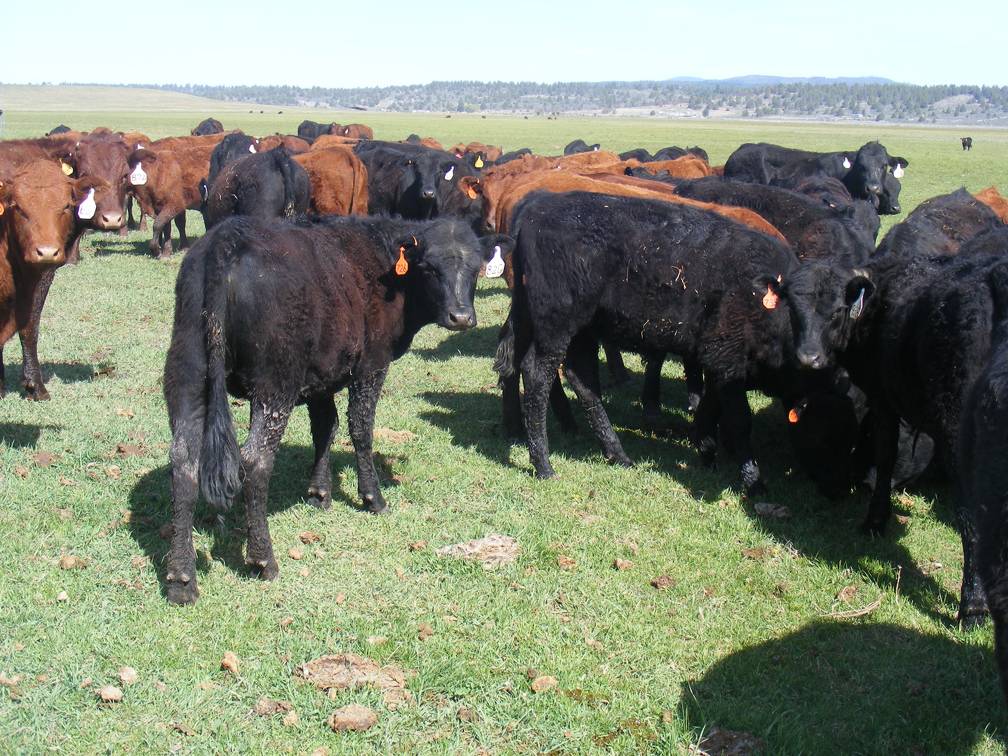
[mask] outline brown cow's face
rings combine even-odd
[[[129,175],[130,171],[127,162],[128,146],[121,138],[116,139],[86,140],[78,143],[75,153],[75,175],[101,178],[107,186],[97,187],[93,198],[96,205],[95,213],[90,219],[86,219],[87,225],[98,230],[113,231],[119,230],[124,222],[124,209],[128,192],[130,188]]]
[[[65,247],[73,236],[82,206],[86,215],[90,209],[89,199],[93,199],[101,183],[87,179],[74,180],[66,176],[55,161],[39,161],[26,167],[9,182],[4,181],[0,190],[0,199],[9,230],[17,247],[21,250],[23,262],[30,265],[62,265],[65,261]]]

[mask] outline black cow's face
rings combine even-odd
[[[844,179],[844,183],[854,199],[870,200],[880,214],[894,214],[900,212],[898,197],[901,186],[899,180],[909,162],[904,158],[889,156],[884,146],[877,142],[872,142],[861,147]]]
[[[477,238],[470,228],[458,221],[444,221],[428,227],[421,235],[407,237],[400,242],[401,255],[408,265],[395,268],[398,275],[405,276],[412,289],[423,301],[423,306],[429,319],[447,329],[460,331],[476,326],[474,299],[477,277],[482,266],[498,254],[502,257],[513,249],[514,241],[510,237],[502,235]]]
[[[899,202],[899,196],[901,189],[901,184],[891,171],[898,171],[902,169],[898,166],[886,172],[883,178],[883,184],[882,191],[879,196],[877,209],[879,214],[898,214],[902,211]]]
[[[874,286],[865,272],[843,268],[826,262],[813,261],[803,264],[790,273],[787,279],[781,281],[768,277],[761,277],[754,282],[761,292],[765,291],[766,302],[776,303],[775,296],[787,304],[790,312],[794,342],[794,356],[801,367],[818,370],[834,366],[838,356],[848,345],[853,324],[863,313],[867,301],[874,291]]]

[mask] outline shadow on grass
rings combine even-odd
[[[443,362],[458,356],[467,357],[485,357],[492,360],[496,352],[500,325],[487,325],[459,332],[453,332],[448,336],[435,348],[414,349],[413,353],[426,361]]]
[[[96,378],[95,368],[92,364],[78,363],[58,363],[44,362],[40,364],[44,382],[47,383],[54,378],[65,384],[88,382]],[[6,399],[15,399],[23,390],[21,385],[22,363],[17,362],[8,364],[6,371],[8,379]]]
[[[763,739],[766,753],[894,753],[973,754],[984,731],[992,733],[1002,746],[1005,712],[992,653],[984,648],[898,626],[855,621],[845,623],[817,622],[786,636],[745,649],[719,660],[701,678],[685,683],[681,696],[691,725],[749,732]]]
[[[146,474],[134,485],[129,498],[131,535],[155,567],[163,596],[166,590],[166,557],[170,541],[161,537],[161,529],[171,521],[170,466],[164,465]],[[194,520],[196,532],[213,537],[211,556],[238,573],[251,575],[244,562],[243,551],[246,530],[244,510],[239,497],[230,510],[220,512],[202,502],[197,504]],[[281,445],[276,457],[270,484],[267,510],[269,515],[284,511],[296,505],[310,506],[304,502],[313,459],[313,451],[310,447]],[[349,497],[334,473],[333,480],[333,507],[346,506],[355,509],[360,505],[355,496]],[[330,456],[330,464],[341,470],[355,461],[352,454],[337,448]],[[197,554],[197,573],[205,573],[209,565]],[[383,478],[383,489],[393,485]],[[376,454],[376,466],[382,467]]]
[[[48,425],[33,425],[16,423],[0,423],[0,444],[15,448],[35,448],[43,430],[58,430],[62,426]],[[10,401],[13,397],[8,396],[6,400]]]

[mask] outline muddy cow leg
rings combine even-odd
[[[195,506],[198,496],[199,455],[202,442],[204,419],[201,397],[190,397],[185,410],[170,405],[174,398],[176,405],[182,397],[169,397],[169,414],[172,419],[173,435],[169,456],[171,467],[172,537],[167,557],[166,594],[169,602],[180,605],[196,603],[199,593],[197,584],[195,554],[192,536]]]
[[[329,452],[338,428],[338,416],[333,394],[322,394],[310,398],[307,403],[314,449],[314,460],[308,492],[309,503],[321,509],[328,509],[331,505],[331,472]]]
[[[18,321],[21,325],[19,332],[23,355],[22,380],[26,399],[41,401],[49,400],[50,396],[45,386],[37,352],[37,343],[41,314],[57,269],[52,267],[40,276],[32,301],[26,304],[26,309],[21,312]]]
[[[173,217],[170,210],[163,210],[155,216],[152,226],[152,239],[150,243],[151,254],[156,257],[163,258],[169,257],[172,253],[171,237],[170,230],[170,224]]]
[[[702,369],[694,357],[685,357],[682,361],[685,379],[688,395],[688,410],[695,413],[700,403],[703,392],[704,382]]]
[[[861,527],[864,532],[877,535],[883,532],[889,518],[892,506],[891,499],[892,476],[898,453],[899,431],[899,417],[890,410],[878,407],[872,407],[873,427],[874,461],[876,471],[876,484],[870,501],[868,514]]]
[[[988,598],[979,574],[978,566],[979,537],[973,507],[969,506],[961,494],[956,501],[956,513],[963,549],[964,564],[958,618],[964,628],[976,627],[983,623],[989,611]],[[955,459],[946,453],[945,459]]]
[[[550,389],[549,400],[550,406],[564,433],[571,434],[577,432],[577,425],[572,410],[571,406],[563,389],[559,374],[554,381]]]
[[[618,386],[626,383],[629,379],[629,373],[626,368],[620,350],[614,346],[604,343],[602,346],[605,354],[610,381],[610,386]]]
[[[187,249],[189,245],[189,241],[186,234],[186,211],[184,210],[175,217],[174,221],[179,233],[179,250]]]
[[[720,424],[726,447],[741,460],[740,471],[745,494],[749,496],[765,494],[766,488],[753,453],[751,440],[752,416],[746,394],[744,381],[731,381],[717,387],[720,398],[721,413]]]
[[[602,402],[599,375],[597,340],[590,336],[580,334],[574,338],[569,347],[565,364],[565,374],[586,412],[591,427],[602,447],[604,456],[609,462],[626,466],[632,465],[613,429]]]
[[[376,404],[387,373],[387,367],[375,372],[357,377],[348,387],[348,426],[355,453],[358,483],[358,492],[365,510],[374,513],[381,513],[388,508],[381,492],[373,457],[373,429]]]
[[[703,394],[695,412],[692,433],[693,442],[696,446],[704,464],[710,466],[714,465],[716,460],[718,429],[721,419],[721,408],[719,391],[709,390]]]
[[[247,537],[246,562],[263,580],[272,580],[278,575],[278,566],[275,558],[267,521],[267,504],[269,484],[277,450],[288,422],[294,403],[280,405],[276,403],[267,404],[253,395],[250,399],[250,428],[248,438],[241,450],[241,462],[243,477],[243,493],[247,522]]]
[[[539,478],[551,478],[556,474],[549,461],[548,441],[546,427],[547,400],[550,389],[557,376],[557,369],[563,357],[563,352],[540,355],[538,346],[534,343],[528,350],[521,364],[522,380],[525,391],[524,409],[527,441],[531,461]]]
[[[665,359],[665,354],[651,354],[644,357],[645,365],[644,380],[641,395],[642,414],[646,423],[653,425],[661,419],[661,404],[660,397],[661,375]]]

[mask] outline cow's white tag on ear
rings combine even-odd
[[[853,166],[852,165],[849,159],[850,158],[845,157],[843,161],[843,166],[845,169],[849,169]]]
[[[86,196],[79,206],[77,214],[80,219],[85,220],[89,220],[94,217],[96,210],[96,204],[94,200],[95,188],[90,188]]]
[[[850,308],[850,318],[854,320],[858,319],[863,312],[865,289],[861,287],[857,298]]]
[[[898,179],[902,177],[905,172],[902,164],[897,164],[896,168],[893,171],[893,176]]]
[[[491,260],[486,264],[485,271],[486,278],[493,278],[500,277],[504,270],[505,265],[501,255],[501,246],[495,245],[494,250],[494,254]]]
[[[142,168],[142,162],[138,162],[136,166],[130,175],[130,181],[132,185],[144,185],[147,181],[147,175]]]
[[[250,144],[248,149],[250,153],[254,154],[256,153],[256,149],[254,144]]]
[[[452,166],[444,175],[444,179],[447,181],[451,181],[454,175],[454,166]]]

